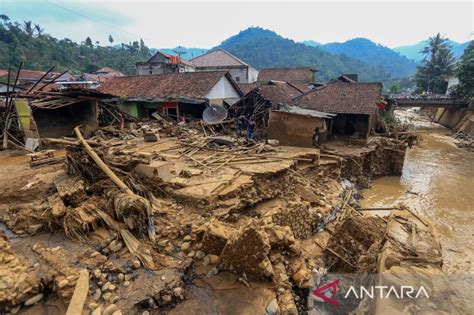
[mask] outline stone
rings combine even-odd
[[[163,303],[166,305],[172,302],[172,296],[170,295],[163,295],[162,298]]]
[[[103,294],[102,297],[105,301],[109,301],[112,296],[112,293],[111,292],[107,292]]]
[[[122,311],[118,310],[114,312],[113,311],[112,315],[122,315],[123,314]]]
[[[94,277],[98,279],[100,279],[102,274],[101,270],[99,269],[95,269],[93,273]]]
[[[188,242],[184,242],[183,244],[182,242],[181,249],[183,251],[187,251],[190,247],[190,243]]]
[[[10,311],[11,314],[15,314],[19,313],[20,309],[21,309],[21,305],[16,305],[18,306],[13,307]]]
[[[276,299],[273,299],[268,305],[266,308],[266,313],[269,315],[273,315],[277,314],[278,310],[278,304]]]
[[[69,281],[66,279],[64,279],[60,281],[57,284],[58,288],[63,288],[69,284]]]
[[[191,250],[188,254],[187,256],[191,258],[193,258],[195,255],[195,251]]]
[[[217,264],[218,260],[219,260],[219,256],[215,255],[208,255],[209,257],[209,263],[210,265],[214,265]]]
[[[119,273],[117,276],[117,279],[121,282],[123,282],[125,278],[125,275],[123,273]]]
[[[117,309],[116,305],[115,304],[111,304],[105,308],[102,315],[112,315]]]
[[[133,267],[136,269],[140,268],[141,264],[139,260],[134,260],[133,263]]]
[[[40,301],[43,297],[44,296],[43,293],[39,293],[41,294],[38,294],[29,299],[24,302],[24,305],[27,306],[33,305]]]
[[[101,288],[100,290],[99,288],[95,290],[93,295],[92,296],[93,300],[98,301],[101,297],[102,293]]]
[[[124,287],[128,287],[130,284],[130,282],[129,281],[125,281],[123,284]]]
[[[126,274],[125,277],[125,281],[130,281],[133,277],[133,275],[131,274]]]
[[[169,241],[168,239],[163,239],[165,240],[162,240],[157,243],[158,245],[158,246],[162,247],[166,247]]]
[[[205,257],[205,253],[203,251],[199,250],[197,251],[196,252],[195,256],[197,259],[201,259]]]
[[[187,235],[183,238],[183,241],[187,242],[191,240],[191,236]]]

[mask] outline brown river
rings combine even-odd
[[[421,138],[419,145],[408,149],[404,165],[402,177],[383,177],[372,182],[372,188],[364,192],[365,199],[361,202],[361,207],[387,207],[399,203],[403,203],[419,213],[431,219],[438,231],[443,250],[444,262],[444,270],[448,272],[474,272],[474,251],[473,247],[474,231],[474,153],[456,147],[453,138],[449,137],[450,131],[438,126],[434,126],[420,132]]]

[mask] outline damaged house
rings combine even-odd
[[[15,98],[14,103],[15,115],[19,128],[23,134],[25,145],[28,149],[34,150],[38,147],[42,138],[57,138],[71,136],[75,127],[80,125],[84,130],[84,136],[89,137],[99,128],[98,115],[99,101],[111,96],[87,90],[71,90],[63,92],[38,92],[33,95],[26,95]]]
[[[317,70],[313,68],[309,67],[299,67],[297,68],[267,68],[259,70],[258,78],[258,82],[268,82],[272,80],[277,81],[284,81],[289,83],[295,86],[304,92],[306,92],[316,86],[320,86],[322,84],[317,83],[316,76]]]
[[[315,145],[315,134],[318,135],[318,141],[325,141],[328,137],[328,129],[329,121],[334,115],[329,114],[307,109],[302,109],[292,105],[295,98],[303,94],[303,92],[291,83],[279,81],[270,81],[264,84],[260,83],[246,93],[245,97],[232,108],[234,117],[244,117],[247,121],[251,121],[255,128],[255,135],[260,138],[266,138],[278,140],[281,145],[307,147],[311,147]]]
[[[189,121],[202,118],[202,113],[208,105],[230,105],[238,101],[242,96],[241,90],[226,71],[211,71],[205,72],[176,73],[156,75],[116,77],[104,83],[98,90],[103,93],[111,94],[117,98],[116,100],[120,109],[135,117],[143,118],[150,117],[155,111],[179,121],[184,117]]]
[[[147,61],[145,62],[140,62],[136,64],[137,72],[138,75],[144,75],[165,74],[172,73],[195,72],[195,66],[189,61],[183,59],[177,56],[174,56],[158,51]]]
[[[295,98],[295,104],[301,108],[314,110],[327,113],[337,114],[330,124],[329,133],[334,134],[350,136],[354,138],[367,138],[370,132],[375,125],[378,111],[378,106],[381,102],[381,93],[382,87],[381,83],[366,83],[346,82],[338,80],[330,83],[324,86],[303,94]]]
[[[258,71],[251,66],[222,48],[217,50],[213,50],[190,60],[196,68],[196,71],[202,72],[209,71],[224,70],[229,72],[235,82],[240,83],[252,83],[257,81]]]

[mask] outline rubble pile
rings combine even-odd
[[[474,137],[469,134],[461,132],[458,132],[453,135],[453,137],[457,140],[456,145],[460,148],[461,148],[465,149],[469,151],[474,151]]]
[[[172,313],[175,306],[193,302],[197,291],[209,296],[213,281],[224,283],[216,286],[238,286],[239,290],[252,290],[259,285],[265,297],[264,309],[270,313],[295,314],[307,311],[303,294],[315,286],[314,273],[322,269],[351,272],[375,272],[377,259],[382,250],[388,250],[386,231],[391,221],[374,217],[366,217],[357,211],[357,189],[349,180],[362,176],[378,176],[399,171],[405,148],[400,141],[393,139],[377,139],[355,157],[345,152],[332,151],[322,154],[315,148],[278,147],[226,137],[203,135],[198,129],[173,125],[165,121],[154,123],[135,122],[135,129],[103,128],[90,140],[68,141],[66,148],[66,167],[45,166],[42,184],[28,184],[34,193],[23,197],[24,203],[13,202],[18,190],[32,179],[25,178],[3,193],[1,218],[14,233],[35,235],[26,239],[25,253],[33,253],[44,278],[40,283],[32,271],[25,280],[30,286],[21,286],[0,300],[3,309],[10,310],[38,294],[68,305],[76,290],[81,291],[79,277],[87,271],[89,277],[84,309],[93,314],[139,314],[155,310]],[[9,251],[8,242],[2,237],[2,244],[9,261],[22,261]],[[52,235],[60,235],[64,240],[53,245],[46,241]],[[2,271],[15,272],[15,266],[7,264]],[[331,235],[321,242],[321,237],[327,233]],[[394,242],[393,253],[400,247]]]

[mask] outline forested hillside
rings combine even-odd
[[[382,66],[384,70],[392,76],[392,78],[401,78],[414,75],[416,71],[416,65],[415,61],[411,60],[388,48],[373,42],[365,38],[355,38],[342,43],[331,43],[319,46],[322,48],[332,53],[340,55],[343,54],[362,61],[370,65],[377,66]]]
[[[66,38],[59,40],[45,33],[40,26],[27,21],[23,24],[0,22],[0,68],[17,67],[20,61],[24,62],[24,69],[39,70],[45,70],[54,65],[56,71],[68,69],[73,72],[79,73],[86,72],[93,72],[102,67],[110,67],[121,71],[126,74],[135,74],[135,63],[149,59],[149,50],[142,40],[127,44],[122,44],[118,47],[108,47],[100,46],[88,37],[80,45]],[[113,45],[113,37],[108,39]]]
[[[301,67],[306,66],[318,68],[318,78],[323,81],[329,80],[345,73],[358,73],[361,81],[385,81],[390,78],[389,74],[380,66],[371,66],[366,63],[344,55],[335,55],[317,47],[311,47],[280,36],[272,31],[259,28],[249,28],[230,38],[221,43],[218,47],[225,49],[258,69],[263,68],[288,67]]]

